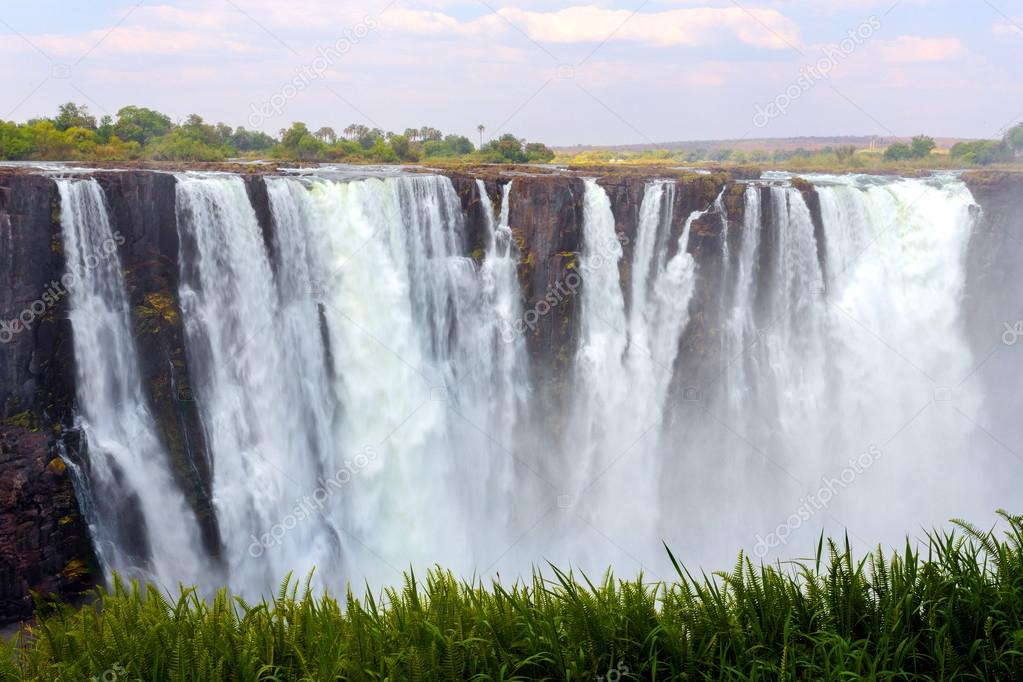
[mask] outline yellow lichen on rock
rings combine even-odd
[[[62,572],[63,576],[69,580],[76,580],[89,574],[89,570],[85,562],[80,559],[75,558],[68,562],[65,566]]]

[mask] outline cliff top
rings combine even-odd
[[[64,169],[70,173],[89,170],[120,171],[183,172],[190,171],[225,172],[243,175],[278,175],[301,169],[364,169],[368,172],[402,170],[412,173],[435,173],[469,175],[486,180],[494,180],[527,176],[547,176],[564,175],[580,177],[596,177],[606,180],[640,178],[691,178],[695,176],[724,176],[731,180],[754,180],[773,168],[766,166],[715,165],[694,167],[671,164],[635,164],[538,165],[449,163],[382,166],[378,164],[329,164],[275,161],[257,162],[230,161],[224,162],[162,162],[152,161],[96,162],[80,165],[75,162],[41,162],[0,163],[0,176],[26,174],[33,175]],[[967,169],[962,176],[972,183],[989,185],[1023,177],[1023,169]],[[918,177],[933,174],[932,170],[896,171],[857,169],[808,169],[792,172],[793,176],[816,173],[842,175],[846,174],[895,175]]]

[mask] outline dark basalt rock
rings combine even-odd
[[[0,623],[19,618],[31,613],[32,601],[29,590],[70,598],[91,585],[92,553],[69,480],[56,453],[56,441],[70,424],[74,394],[73,352],[70,325],[67,319],[67,290],[60,281],[64,270],[59,218],[59,196],[55,182],[44,176],[24,174],[0,174],[0,319],[5,325],[0,335]]]
[[[1023,254],[1023,213],[1020,209],[1023,198],[1023,174],[979,171],[965,174],[963,178],[981,208],[969,245],[967,266],[968,278],[966,295],[970,303],[966,308],[969,320],[968,329],[991,329],[995,324],[1000,334],[1002,322],[1016,320],[1005,320],[1006,314],[1016,310],[1023,317],[1023,303],[1018,296],[1023,278],[1020,265]]]
[[[828,281],[828,274],[826,258],[827,245],[821,210],[820,197],[815,187],[809,182],[801,178],[793,178],[792,185],[799,190],[809,210],[814,229],[814,236],[817,248],[819,266],[824,277],[824,281]]]
[[[1015,463],[1023,451],[1023,423],[1019,418],[1019,391],[1023,381],[1023,368],[1018,360],[1023,348],[1023,212],[1023,174],[991,171],[965,173],[963,178],[980,207],[967,251],[966,282],[962,307],[964,315],[963,323],[974,359],[974,369],[965,381],[981,383],[989,399],[985,405],[985,422],[1002,425],[1003,430],[990,434],[1004,446],[1006,462]],[[1004,485],[1019,487],[1018,480],[1011,473],[1004,477]]]
[[[243,178],[249,200],[255,212],[258,223],[260,227],[272,269],[276,272],[277,263],[276,242],[273,233],[273,220],[265,177],[256,175],[250,175]]]
[[[0,325],[0,412],[0,420],[7,420],[24,413],[47,414],[49,419],[60,419],[73,395],[72,350],[70,346],[70,329],[66,319],[66,291],[60,281],[65,266],[60,242],[59,199],[56,184],[48,178],[36,175],[0,175]]]
[[[30,616],[33,609],[32,592],[43,598],[73,599],[94,585],[96,567],[84,522],[81,516],[69,473],[62,459],[53,455],[55,441],[42,434],[18,426],[0,426],[0,578],[0,623]]]

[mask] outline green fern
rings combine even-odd
[[[175,596],[114,576],[109,590],[100,589],[94,602],[78,609],[42,603],[35,623],[0,648],[0,680],[77,680],[98,677],[120,665],[129,680],[588,680],[612,671],[623,680],[912,679],[1023,680],[1023,518],[999,510],[1003,537],[956,519],[953,532],[932,532],[920,551],[908,541],[902,551],[855,556],[846,537],[837,542],[820,537],[812,558],[787,564],[757,565],[742,553],[730,571],[695,576],[665,547],[677,575],[672,583],[617,579],[608,571],[600,581],[552,566],[512,585],[461,580],[437,567],[420,579],[410,570],[401,587],[374,593],[367,584],[361,597],[348,588],[342,601],[312,591],[312,572],[302,582],[286,575],[274,596],[255,605],[223,591],[207,599],[185,587]]]

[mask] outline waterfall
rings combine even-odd
[[[306,501],[336,472],[324,458],[331,439],[329,387],[324,387],[323,356],[312,291],[300,286],[279,296],[260,227],[241,178],[226,176],[179,175],[177,179],[178,226],[183,253],[179,293],[190,365],[193,369],[195,395],[212,457],[213,499],[224,542],[229,573],[240,587],[274,585],[289,569],[303,575],[315,566],[327,569],[338,561],[338,539],[329,515]],[[293,269],[280,273],[283,282],[294,285],[301,274]],[[288,242],[286,220],[279,241]]]
[[[574,496],[588,522],[621,544],[631,544],[637,528],[656,528],[658,512],[660,430],[665,414],[667,394],[696,279],[696,264],[688,249],[693,223],[707,213],[698,210],[687,216],[673,256],[668,259],[668,242],[674,218],[675,190],[674,181],[653,181],[645,187],[631,263],[630,305],[626,308],[619,267],[626,238],[618,234],[607,193],[593,179],[585,182],[580,347],[577,355],[573,444],[583,455],[567,467],[566,475],[575,480]],[[627,554],[649,556],[647,546]]]
[[[129,308],[118,250],[125,238],[112,230],[100,185],[94,180],[57,179],[61,202],[61,225],[68,270],[62,282],[69,291],[79,416],[87,457],[84,487],[80,471],[78,488],[88,487],[87,503],[83,506],[103,568],[172,585],[179,580],[195,583],[206,578],[197,523],[171,473],[168,455],[161,442],[144,393],[129,317]]]
[[[757,538],[757,555],[785,556],[812,541],[822,528],[841,533],[847,527],[857,540],[890,536],[889,518],[877,509],[924,524],[940,524],[951,515],[983,514],[982,470],[959,454],[970,451],[972,425],[953,410],[973,415],[982,409],[981,397],[965,381],[973,365],[960,314],[966,248],[973,222],[973,199],[961,181],[817,176],[814,181],[821,205],[822,242],[817,240],[808,207],[799,189],[775,183],[749,186],[744,195],[745,217],[736,254],[724,267],[731,295],[722,312],[722,373],[708,406],[712,419],[701,415],[685,424],[696,446],[720,463],[713,472],[698,473],[701,497],[749,500],[737,508],[716,508],[713,523],[725,537]],[[955,408],[945,393],[954,391]]]
[[[556,286],[576,311],[573,347],[558,349],[565,376],[547,377],[531,359],[521,276],[536,266],[515,202],[529,180],[501,184],[497,211],[483,180],[460,188],[441,175],[265,177],[269,224],[262,224],[244,180],[224,173],[183,173],[175,176],[181,308],[190,378],[208,449],[213,507],[223,543],[219,575],[201,549],[198,532],[149,409],[133,341],[128,296],[102,193],[96,181],[59,180],[68,270],[80,279],[71,294],[79,412],[89,456],[75,474],[102,561],[110,568],[137,570],[166,584],[212,577],[249,596],[267,592],[288,572],[316,571],[316,586],[394,583],[402,570],[441,563],[462,575],[519,576],[542,558],[595,570],[667,572],[661,539],[703,565],[731,559],[738,543],[762,558],[791,556],[822,532],[849,529],[853,540],[900,539],[906,523],[929,524],[988,513],[986,463],[993,456],[969,416],[984,414],[986,395],[970,377],[978,364],[963,332],[965,253],[977,211],[969,190],[956,178],[910,179],[812,175],[811,187],[772,176],[748,182],[740,194],[742,217],[724,191],[709,205],[695,206],[674,180],[649,180],[635,215],[635,235],[617,223],[610,196],[596,180],[583,181],[579,251],[556,254],[566,268]],[[469,224],[461,199],[480,202],[480,224]],[[561,402],[539,404],[552,378]]]
[[[500,218],[487,212],[486,250],[480,265],[467,255],[464,215],[449,179],[437,177],[403,177],[337,182],[315,179],[267,178],[274,237],[269,249],[240,178],[186,173],[178,177],[178,219],[183,248],[181,295],[190,365],[203,378],[194,385],[212,456],[214,498],[233,583],[256,591],[292,570],[316,568],[321,582],[356,575],[395,580],[396,566],[429,565],[439,556],[469,572],[486,567],[507,548],[506,537],[516,526],[516,432],[529,392],[524,339],[503,337],[504,325],[521,316],[516,247],[508,223],[510,184],[504,186]],[[502,530],[469,522],[487,516]]]
[[[480,272],[483,299],[489,311],[482,322],[491,329],[481,340],[495,355],[494,385],[496,402],[489,420],[499,425],[500,431],[496,436],[500,443],[509,444],[514,443],[520,421],[527,406],[529,388],[525,341],[521,334],[514,333],[515,324],[524,316],[518,274],[519,254],[509,222],[512,181],[503,185],[500,216],[495,215],[483,181],[477,179],[477,187],[484,209],[486,236],[485,256]],[[502,493],[511,495],[510,479],[506,477]]]

